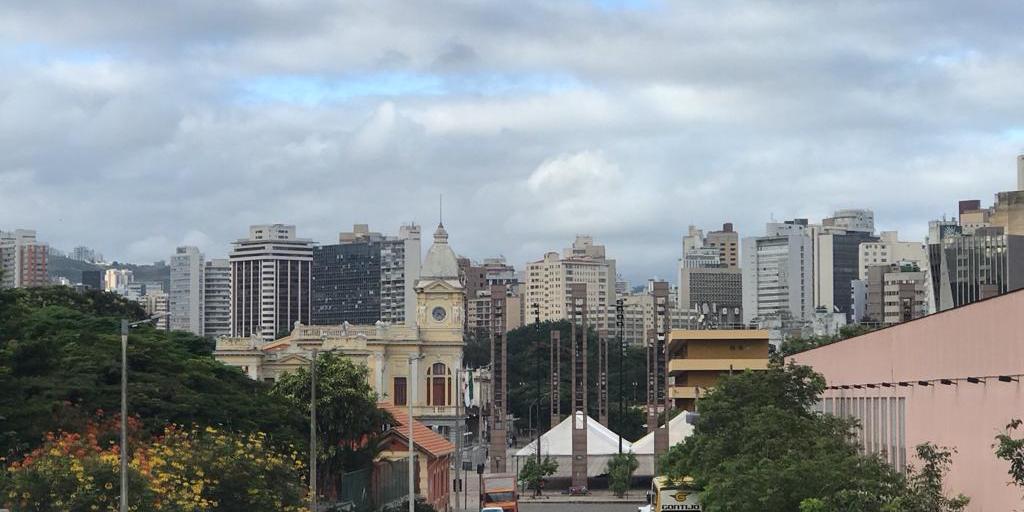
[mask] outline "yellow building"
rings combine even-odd
[[[721,375],[748,370],[767,370],[769,351],[769,334],[767,330],[693,330],[673,329],[669,338],[667,371],[669,378],[669,396],[674,402],[674,407],[694,411],[696,400],[716,384]]]
[[[458,398],[458,388],[455,379],[457,369],[461,368],[464,348],[463,325],[465,314],[465,300],[455,254],[447,243],[448,237],[443,225],[439,225],[422,267],[420,279],[416,283],[417,305],[415,326],[386,324],[313,326],[297,323],[288,336],[266,343],[258,338],[219,338],[214,356],[225,364],[238,367],[253,379],[272,382],[286,372],[309,365],[311,349],[341,353],[368,366],[371,385],[381,399],[402,407],[412,401],[414,418],[448,436],[457,421],[455,402]]]

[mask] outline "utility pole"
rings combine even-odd
[[[127,319],[122,319],[121,324],[121,416],[121,427],[120,468],[121,478],[120,501],[120,512],[128,512],[128,454],[127,421],[127,355],[128,333],[130,325]]]
[[[550,388],[550,397],[549,402],[551,419],[550,421],[552,429],[562,421],[560,411],[560,333],[557,329],[550,332],[550,373],[551,377]]]
[[[616,300],[616,321],[617,335],[619,343],[619,357],[618,372],[619,376],[618,397],[619,421],[622,422],[619,429],[621,432],[621,425],[625,423],[623,398],[624,373],[623,365],[624,355],[624,299],[620,298]],[[621,433],[618,436],[618,452],[621,456],[623,452],[623,439]]]
[[[120,433],[120,512],[128,512],[128,470],[129,466],[128,425],[127,417],[128,413],[127,395],[128,373],[127,358],[128,336],[130,328],[147,323],[153,322],[170,315],[167,313],[159,313],[144,320],[131,323],[126,319],[121,319],[121,387],[120,392],[121,396]]]
[[[540,407],[542,392],[541,393],[542,343],[542,337],[538,335],[536,347],[536,401],[538,413],[537,415],[536,434],[537,463],[540,468],[541,460],[541,442],[540,417]],[[535,302],[532,306],[534,314],[534,322],[537,327],[540,323],[540,304]],[[539,495],[540,490],[538,485],[537,492]]]
[[[313,348],[310,363],[311,388],[310,411],[310,489],[311,511],[318,512],[317,479],[317,442],[316,413],[317,365],[318,352],[317,348]]]
[[[504,309],[506,296],[506,287],[502,285],[494,285],[490,287],[491,295],[491,366],[492,384],[490,438],[491,469],[493,473],[505,473],[507,469],[506,453],[508,449],[507,440],[507,350]]]
[[[598,329],[598,355],[597,360],[598,370],[598,417],[599,421],[603,426],[608,427],[609,423],[608,386],[608,337],[606,329]]]
[[[656,472],[658,458],[667,452],[669,447],[669,409],[670,399],[668,391],[667,352],[668,333],[670,326],[670,314],[668,310],[668,282],[658,281],[653,283],[652,292],[654,304],[654,331],[655,331],[653,356],[654,370],[652,376],[655,389],[653,400],[655,419],[654,449]],[[665,426],[657,426],[658,408],[665,413]]]
[[[455,477],[455,484],[452,490],[454,494],[456,509],[459,501],[458,496],[459,486],[464,486],[462,480],[462,469],[463,443],[462,430],[464,419],[461,414],[462,392],[462,383],[461,376],[464,371],[460,368],[456,368],[455,373],[455,399],[456,415],[457,419],[456,426],[456,454]]]
[[[409,512],[415,512],[415,483],[414,478],[415,474],[414,463],[415,457],[413,420],[413,398],[418,397],[417,390],[417,384],[419,376],[413,374],[413,369],[417,367],[414,362],[424,359],[424,355],[416,353],[409,356],[410,376],[409,380],[411,384],[411,396],[407,397],[408,417],[408,448],[409,452],[408,463],[408,508]]]

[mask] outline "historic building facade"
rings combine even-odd
[[[374,325],[353,325],[349,324],[318,326],[297,324],[288,336],[266,343],[257,337],[219,339],[214,356],[223,363],[241,368],[250,378],[272,382],[284,373],[309,364],[311,350],[340,353],[368,366],[372,386],[381,399],[405,408],[411,400],[415,419],[450,437],[457,420],[456,401],[459,393],[456,375],[462,364],[464,341],[465,298],[455,254],[448,244],[448,236],[443,225],[439,225],[422,267],[420,278],[416,283],[416,321],[414,325],[378,322]]]

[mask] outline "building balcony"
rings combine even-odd
[[[728,359],[673,359],[668,362],[668,369],[669,375],[677,375],[683,372],[694,371],[719,371],[726,372],[730,370],[737,371],[742,371],[747,369],[756,370],[766,370],[768,366],[768,358],[763,358],[743,359],[732,358]]]

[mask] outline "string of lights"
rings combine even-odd
[[[972,384],[985,384],[990,380],[1005,383],[1018,382],[1024,374],[1012,374],[1010,375],[996,375],[973,377],[943,378],[939,378],[919,380],[912,380],[889,382],[883,382],[860,384],[849,384],[826,386],[826,390],[871,389],[880,388],[907,387],[919,386],[924,387],[939,385],[954,386],[958,386],[960,381]]]

